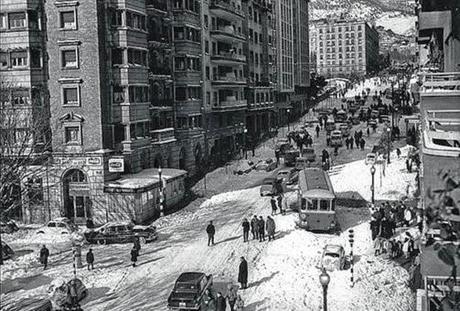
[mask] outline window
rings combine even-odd
[[[67,126],[69,127],[65,127],[65,143],[79,143],[80,141],[80,136],[79,138],[80,132],[80,128],[77,126]]]
[[[145,66],[146,66],[146,62],[147,55],[146,51],[139,50],[135,49],[128,49],[128,64],[132,65]]]
[[[125,95],[124,92],[124,88],[120,86],[113,86],[113,102],[116,103],[124,102]]]
[[[205,42],[205,53],[209,53],[209,42],[207,39]]]
[[[8,66],[8,55],[9,57],[8,53],[4,52],[0,52],[0,68],[7,68]]]
[[[0,29],[4,29],[7,28],[7,23],[6,14],[2,13],[0,13]]]
[[[327,211],[329,208],[329,202],[325,200],[320,200],[320,205],[319,209],[322,211]]]
[[[41,68],[41,54],[40,50],[35,49],[31,49],[30,51],[31,59],[30,64],[31,68]]]
[[[207,65],[205,69],[206,75],[206,79],[209,80],[210,78],[210,67],[208,66]]]
[[[63,100],[63,105],[66,106],[78,106],[79,104],[79,93],[78,86],[65,86],[67,87],[63,87],[63,92],[62,96]]]
[[[123,25],[122,20],[123,20],[122,18],[123,12],[120,10],[116,10],[112,12],[112,16],[111,21],[112,26],[121,26]]]
[[[27,66],[28,62],[28,56],[26,51],[14,51],[16,52],[12,52],[10,57],[11,61],[11,66],[14,67],[22,67]]]
[[[27,89],[15,89],[11,91],[12,103],[15,105],[27,105],[30,103],[30,99],[29,90]]]
[[[75,11],[62,11],[64,12],[60,12],[60,28],[63,29],[76,29],[76,15]]]
[[[209,24],[208,15],[204,15],[204,27],[207,28],[208,28]]]
[[[74,49],[64,50],[61,51],[62,68],[76,68],[78,67],[77,54],[77,50],[75,47]]]
[[[112,65],[122,65],[123,63],[123,49],[117,48],[113,48],[112,51]]]
[[[11,13],[8,15],[9,23],[9,28],[11,29],[20,28],[24,28],[26,25],[26,17],[25,13]]]

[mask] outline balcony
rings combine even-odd
[[[441,156],[458,158],[460,155],[460,110],[438,110],[434,111],[427,111],[427,116],[425,119],[423,133],[423,150],[424,154],[436,155]]]
[[[231,97],[227,97],[227,99],[218,103],[215,103],[212,108],[213,110],[223,112],[229,111],[246,110],[247,106],[247,100],[237,100],[233,98],[235,97],[229,96]]]
[[[236,86],[240,85],[243,86],[247,84],[247,82],[245,78],[240,78],[236,77],[233,73],[231,74],[216,76],[212,79],[212,84],[217,86],[221,85],[222,86]]]
[[[460,72],[445,72],[441,73],[426,73],[422,74],[422,78],[423,84],[421,88],[421,95],[428,96],[435,96],[444,95],[449,93],[456,94],[460,97]]]
[[[176,141],[176,139],[174,133],[174,128],[165,128],[163,129],[151,130],[150,132],[152,139],[152,143],[155,145],[159,145]]]
[[[169,0],[147,0],[146,3],[147,9],[149,10],[153,9],[162,13],[167,13],[168,10],[167,5],[167,1]]]
[[[122,65],[123,66],[114,66],[112,70],[113,70],[113,80],[122,85],[137,83],[147,83],[148,79],[148,69],[145,67],[130,67]]]
[[[167,111],[172,110],[174,102],[172,99],[152,99],[151,105],[150,105],[149,109],[152,110],[158,110]]]
[[[246,57],[245,55],[241,55],[229,52],[219,52],[218,54],[214,54],[211,56],[211,60],[217,64],[222,65],[230,65],[228,66],[237,65],[243,65],[246,61]]]
[[[211,30],[211,34],[216,40],[230,44],[231,44],[236,41],[246,42],[246,38],[244,35],[236,33],[236,32],[233,26],[227,25],[229,26],[222,26],[215,28]]]
[[[263,110],[274,109],[274,102],[272,101],[266,101],[268,102],[254,103],[249,103],[248,105],[248,109],[251,111]]]
[[[212,0],[211,2],[210,9],[211,13],[218,17],[231,21],[235,18],[245,19],[245,13],[241,9],[241,8],[236,7],[234,3],[230,2],[230,0]]]
[[[148,79],[151,80],[171,80],[172,83],[171,69],[167,67],[163,67],[165,68],[151,68],[148,72]]]
[[[148,46],[149,48],[158,49],[170,49],[171,47],[171,43],[168,36],[165,34],[160,34],[150,33],[148,37]]]

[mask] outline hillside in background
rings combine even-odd
[[[315,20],[325,18],[336,18],[363,19],[378,26],[382,26],[386,29],[390,29],[394,33],[398,35],[411,36],[415,33],[415,22],[416,18],[414,14],[413,1],[401,0],[311,0],[310,7],[311,20]]]

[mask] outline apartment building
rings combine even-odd
[[[271,1],[261,0],[243,1],[243,9],[246,14],[246,19],[243,26],[243,30],[247,35],[247,39],[244,45],[244,50],[247,60],[244,70],[247,77],[248,84],[245,93],[248,103],[247,107],[246,120],[247,135],[249,140],[256,140],[268,132],[275,127],[276,121],[274,107],[274,89],[275,85],[274,68],[275,49],[273,35],[273,27],[275,23]]]
[[[318,74],[330,77],[345,76],[352,74],[363,75],[374,72],[378,69],[379,47],[379,35],[375,28],[364,21],[352,20],[319,20],[315,22],[316,59],[316,63]]]
[[[417,40],[421,49],[425,50],[427,59],[420,64],[422,68],[430,68],[431,72],[422,72],[419,77],[423,83],[420,92],[420,147],[422,164],[420,173],[421,199],[422,208],[426,209],[434,204],[432,197],[436,190],[445,190],[447,184],[458,184],[460,180],[460,75],[458,71],[460,63],[460,42],[458,34],[459,15],[454,13],[460,11],[460,4],[456,1],[437,2],[420,0],[417,4],[416,12],[418,16],[417,28],[418,34]],[[424,281],[422,287],[417,294],[419,310],[429,311],[438,310],[443,301],[452,295],[458,295],[458,286],[449,281],[452,277],[452,268],[439,259],[436,249],[432,245],[421,248],[421,273]],[[459,223],[458,212],[460,197],[460,192],[456,189],[450,192],[443,202],[445,207],[452,212],[442,218],[445,222],[457,228]]]

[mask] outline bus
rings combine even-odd
[[[335,130],[336,126],[335,128],[335,121],[333,117],[329,116],[326,122],[326,131],[330,132],[334,130]]]
[[[331,183],[328,173],[319,168],[305,168],[303,171],[299,172],[299,189],[298,193],[299,219],[297,223],[298,227],[311,231],[318,231],[337,232],[339,228],[336,218],[335,203],[336,205],[336,196]]]

